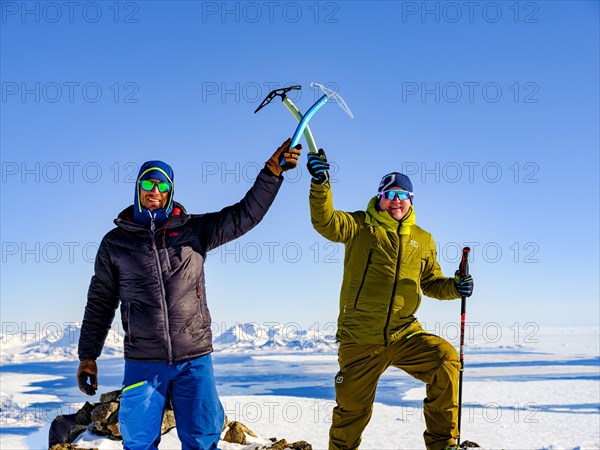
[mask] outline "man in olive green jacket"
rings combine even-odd
[[[446,341],[423,330],[414,316],[421,302],[421,291],[427,296],[443,300],[449,300],[471,295],[473,287],[472,276],[445,278],[437,262],[435,245],[431,235],[416,225],[416,216],[412,205],[413,187],[408,176],[395,172],[384,176],[379,186],[378,195],[370,200],[366,210],[349,213],[333,209],[328,173],[329,166],[322,150],[317,154],[309,154],[308,169],[312,176],[310,195],[311,220],[315,229],[327,239],[345,244],[344,272],[340,298],[340,309],[336,339],[340,343],[338,354],[340,369],[335,379],[336,400],[330,432],[329,450],[357,449],[361,441],[361,436],[371,417],[378,379],[389,366],[400,368],[426,384],[427,397],[424,402],[426,429],[424,436],[427,449],[456,448],[458,406],[457,402],[459,359],[455,348]]]

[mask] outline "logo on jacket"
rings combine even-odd
[[[343,376],[341,375],[337,375],[335,379],[335,383],[337,384],[341,384],[343,381]]]
[[[410,243],[410,245],[414,247],[418,247],[419,245],[417,241],[413,240],[411,240]]]
[[[179,232],[170,232],[169,236],[171,237],[175,237],[179,235]]]

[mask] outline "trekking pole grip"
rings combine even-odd
[[[472,250],[468,247],[464,247],[462,251],[462,256],[461,261],[459,267],[459,273],[461,277],[469,274],[469,265],[468,258],[469,252]]]

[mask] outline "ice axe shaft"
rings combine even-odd
[[[290,147],[297,145],[302,135],[310,120],[318,111],[323,106],[327,103],[328,99],[328,95],[323,95],[318,101],[313,104],[302,118],[296,129],[291,141]]]
[[[307,142],[309,149],[309,153],[318,154],[317,146],[312,135],[312,133],[309,126],[306,123],[303,133]],[[298,122],[302,122],[303,117],[300,111],[290,99],[286,96],[283,97],[283,102],[286,107],[296,118]],[[318,174],[318,179],[320,184],[324,184],[328,180],[329,176],[326,172]]]
[[[303,119],[303,115],[293,102],[286,96],[283,99],[283,103],[286,107],[294,116],[300,123]],[[318,151],[315,141],[309,126],[307,124],[304,129],[303,133],[308,145],[310,153],[317,153]],[[294,145],[290,145],[291,147]]]

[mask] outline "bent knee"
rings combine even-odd
[[[451,363],[459,361],[459,356],[456,350],[453,345],[443,339],[440,338],[436,346],[436,357],[440,363],[444,363],[448,362]]]

